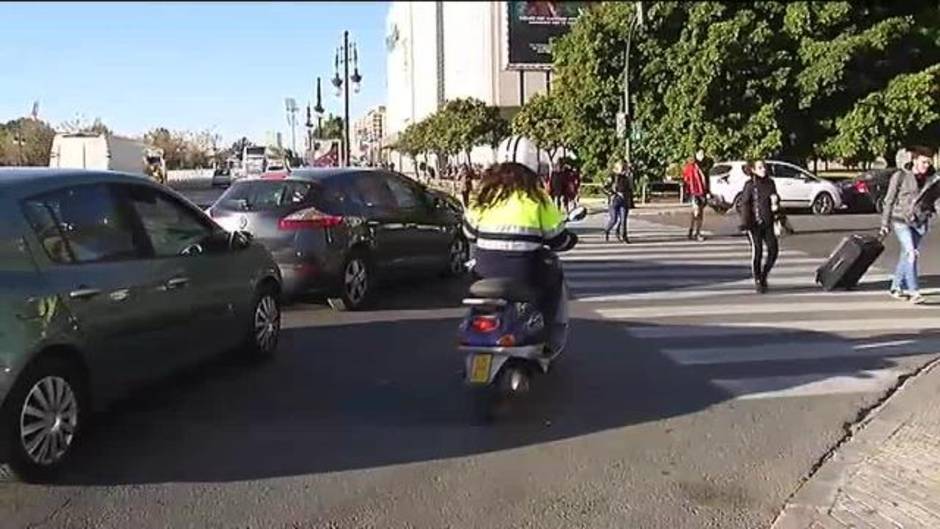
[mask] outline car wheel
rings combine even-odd
[[[28,366],[19,379],[8,399],[2,426],[7,433],[10,450],[9,465],[14,474],[25,481],[38,483],[52,481],[70,457],[82,431],[89,410],[87,386],[81,372],[72,363],[56,357],[41,357]]]
[[[328,302],[334,310],[347,310],[352,311],[359,310],[365,307],[370,299],[372,284],[372,271],[367,256],[362,252],[353,252],[346,260],[344,265],[339,289],[340,293],[339,297],[329,298]]]
[[[729,215],[731,213],[740,214],[742,205],[742,194],[740,193],[735,196],[735,197],[732,203],[732,207],[728,211]]]
[[[280,303],[277,289],[266,282],[258,290],[254,297],[251,307],[249,327],[249,335],[246,341],[246,349],[250,356],[259,359],[272,357],[277,349],[281,327],[281,318]]]
[[[874,209],[877,214],[882,214],[884,209],[884,202],[883,198],[879,198],[874,200]]]
[[[812,212],[816,215],[830,215],[834,209],[834,201],[832,196],[827,192],[821,192],[814,200],[812,204]]]
[[[469,259],[469,249],[467,241],[462,237],[458,236],[451,242],[448,253],[448,266],[446,271],[446,275],[452,277],[458,277],[466,272],[466,263]]]

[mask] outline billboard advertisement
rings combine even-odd
[[[508,25],[507,29],[508,51],[507,68],[512,69],[549,69],[552,63],[551,46],[553,40],[562,36],[568,32],[582,10],[587,7],[588,2],[538,1],[508,1],[506,4]]]

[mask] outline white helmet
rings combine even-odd
[[[496,163],[513,162],[521,163],[537,173],[539,172],[540,161],[537,148],[533,142],[527,138],[520,136],[510,136],[502,141],[498,147]]]

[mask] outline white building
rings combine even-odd
[[[473,97],[502,108],[505,117],[510,118],[527,99],[550,88],[550,73],[547,69],[519,70],[509,68],[508,5],[521,2],[420,2],[391,2],[386,21],[387,75],[387,102],[386,143],[393,143],[398,133],[410,124],[419,121],[435,111],[446,100],[464,97]],[[485,163],[493,161],[493,149],[479,148],[473,152],[474,161]],[[411,168],[407,158],[393,152],[392,161],[404,169]]]
[[[369,110],[362,118],[352,123],[351,132],[352,156],[364,163],[373,167],[384,161],[382,150],[385,133],[386,107],[381,105]]]

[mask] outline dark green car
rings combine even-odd
[[[280,330],[280,274],[268,252],[245,234],[225,232],[199,209],[171,190],[140,177],[107,172],[37,169],[0,169],[0,462],[6,462],[22,479],[48,481],[67,459],[91,411],[134,386],[223,351],[242,349],[260,357],[275,352]]]

